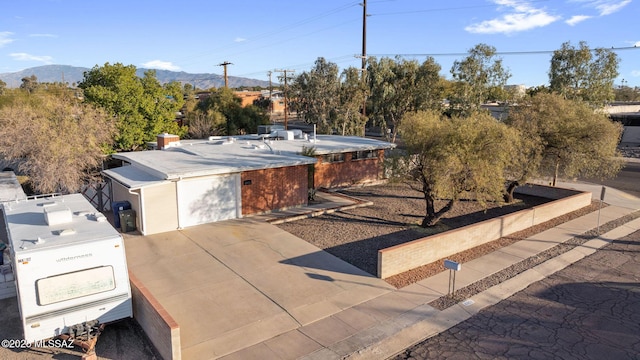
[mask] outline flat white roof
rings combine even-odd
[[[289,140],[262,140],[257,135],[213,138],[209,140],[182,142],[176,146],[171,146],[162,150],[152,150],[112,154],[114,158],[126,161],[138,170],[120,168],[107,170],[103,172],[129,188],[144,186],[145,181],[173,180],[183,178],[234,173],[245,171],[300,165],[312,164],[316,162],[315,158],[300,155],[304,147],[314,148],[317,155],[333,153],[382,149],[396,147],[393,144],[363,137],[319,135],[314,141],[301,139]],[[147,179],[142,175],[147,172]]]
[[[87,201],[82,194],[66,195],[12,202],[6,202],[2,204],[6,219],[7,227],[9,231],[9,241],[16,254],[20,253],[78,243],[94,241],[109,238],[119,237],[120,235],[111,225],[104,216]],[[70,221],[59,223],[55,225],[48,225],[45,216],[45,209],[50,212],[70,210]]]

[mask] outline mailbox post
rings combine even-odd
[[[600,201],[598,213],[597,228],[597,234],[599,237],[600,233],[600,215],[602,207],[602,205],[605,195],[606,191],[606,187],[604,186],[602,186],[600,197]]]
[[[461,264],[457,262],[450,260],[444,260],[444,265],[446,269],[449,269],[449,280],[448,295],[453,295],[455,292],[455,280],[456,272],[461,270]]]

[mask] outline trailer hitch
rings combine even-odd
[[[90,360],[97,359],[97,356],[95,352],[95,347],[99,336],[102,332],[104,330],[105,324],[100,324],[98,320],[94,320],[74,325],[69,327],[69,333],[60,335],[59,338],[66,340],[72,340],[73,344],[82,348],[85,353],[82,357],[83,360]]]

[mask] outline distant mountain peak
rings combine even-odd
[[[45,65],[41,66],[33,67],[21,71],[9,73],[0,73],[0,79],[6,83],[7,87],[14,88],[19,87],[22,82],[22,78],[35,75],[39,82],[62,82],[70,84],[76,84],[80,82],[84,79],[84,72],[92,69],[88,68],[72,66],[68,65]],[[163,84],[173,81],[178,81],[184,84],[188,83],[200,89],[218,88],[224,86],[224,79],[222,75],[210,73],[201,73],[195,74],[182,71],[174,71],[157,69],[137,68],[137,75],[142,77],[147,70],[155,70],[158,81]],[[268,81],[254,79],[241,77],[229,76],[228,78],[230,87],[234,88],[243,86],[248,87],[258,86],[265,87],[269,86]]]

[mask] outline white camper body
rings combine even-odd
[[[71,326],[94,320],[104,323],[115,321],[132,316],[131,292],[129,283],[123,238],[97,210],[80,194],[75,194],[2,203],[10,248],[19,306],[25,340],[30,343],[54,337],[68,332]]]

